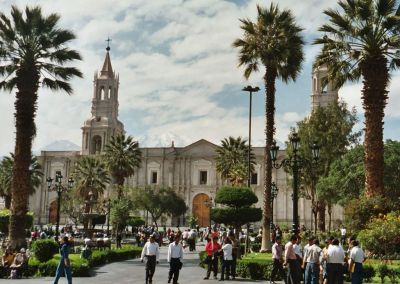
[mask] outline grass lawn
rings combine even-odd
[[[242,259],[245,260],[262,261],[272,261],[272,254],[270,253],[250,253],[245,256],[243,254]]]

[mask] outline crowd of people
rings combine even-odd
[[[348,251],[344,250],[341,243],[337,238],[331,237],[325,241],[325,246],[322,250],[318,239],[314,237],[309,237],[307,245],[302,249],[300,236],[293,235],[288,243],[286,243],[283,252],[281,237],[277,237],[272,248],[273,268],[271,275],[270,283],[274,283],[279,274],[286,284],[299,284],[303,279],[305,284],[342,284],[344,272],[350,272],[352,284],[362,284],[363,272],[362,264],[365,260],[364,253],[355,237],[350,237],[348,241]],[[287,266],[287,275],[285,275],[284,266]]]

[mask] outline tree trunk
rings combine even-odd
[[[387,64],[387,59],[383,56],[376,56],[378,57],[368,58],[360,64],[363,81],[362,97],[365,120],[364,158],[365,172],[365,194],[370,197],[384,194],[384,185],[383,181],[384,169],[384,156],[383,127],[384,111],[387,101],[387,86],[389,79]]]
[[[123,192],[124,178],[123,176],[118,176],[120,175],[116,176],[115,177],[116,184],[115,184],[117,191],[117,197],[119,201],[123,196]]]
[[[11,194],[12,198],[11,203],[11,211],[9,229],[10,246],[14,248],[20,248],[26,245],[26,231],[25,233],[26,216],[28,209],[28,202],[30,187],[30,178],[29,169],[31,158],[32,141],[36,133],[36,129],[34,120],[36,110],[39,75],[33,64],[26,63],[26,67],[22,67],[18,70],[16,75],[17,79],[17,90],[15,104],[16,143],[15,143],[13,172]]]
[[[331,232],[332,214],[332,205],[330,204],[328,204],[328,210],[329,222],[328,224],[329,232]]]
[[[325,217],[326,205],[324,201],[318,201],[317,209],[318,213],[318,230],[321,232],[325,232]]]
[[[272,144],[274,136],[275,128],[274,124],[275,104],[275,90],[276,70],[267,66],[266,68],[266,72],[264,76],[264,82],[266,90],[266,102],[265,106],[266,112],[266,122],[265,133],[266,139],[265,154],[265,175],[264,179],[263,222],[262,239],[261,252],[271,251],[270,226],[272,217],[271,206],[271,194],[272,172],[272,162],[270,154],[270,148]]]
[[[5,195],[4,197],[5,207],[6,209],[10,209],[11,205],[11,195]]]

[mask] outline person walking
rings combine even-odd
[[[275,279],[277,275],[278,272],[285,283],[287,282],[283,266],[283,256],[281,242],[281,237],[277,237],[276,236],[274,245],[272,247],[272,252],[273,266],[271,274],[270,283],[271,284],[275,284]]]
[[[61,244],[60,251],[60,257],[61,255],[60,261],[57,267],[55,278],[53,284],[57,284],[63,272],[64,272],[67,279],[68,284],[72,284],[72,277],[70,265],[69,254],[69,240],[67,236],[64,236],[64,237],[60,239]]]
[[[296,235],[292,235],[289,242],[285,245],[285,261],[284,266],[288,265],[287,280],[287,284],[300,284],[301,272],[301,268],[297,259],[297,257],[293,246],[295,245],[297,241],[297,237]]]
[[[339,240],[335,238],[332,242],[332,243],[329,247],[327,252],[328,254],[327,264],[328,280],[328,284],[343,284],[343,266],[345,255],[343,250],[339,245]]]
[[[236,272],[237,258],[239,257],[240,253],[240,245],[238,241],[235,236],[235,232],[231,231],[228,236],[231,241],[232,245],[232,260],[231,271],[232,279],[235,280],[236,276]]]
[[[230,276],[232,275],[232,269],[231,271],[233,259],[232,254],[232,249],[233,249],[231,240],[228,238],[226,238],[222,247],[223,255],[222,259],[222,263],[221,276],[219,281],[230,280]]]
[[[207,257],[206,262],[208,266],[207,269],[207,274],[205,278],[204,276],[204,280],[210,279],[209,278],[211,273],[211,269],[213,271],[214,279],[217,279],[218,268],[219,252],[221,250],[221,246],[218,242],[218,236],[214,236],[213,239],[208,242],[205,247],[205,251],[207,252]]]
[[[363,279],[363,267],[362,263],[364,262],[364,254],[363,250],[359,247],[359,244],[357,240],[352,240],[350,246],[351,246],[350,255],[349,254],[350,261],[349,268],[351,275],[351,280],[352,284],[361,284]]]
[[[322,249],[319,247],[319,243],[318,239],[312,239],[312,244],[308,246],[305,250],[304,258],[303,258],[305,269],[305,275],[304,284],[318,284],[319,282],[319,275],[320,269],[319,269],[321,253],[322,253]]]
[[[168,249],[167,260],[170,266],[169,274],[168,279],[168,283],[171,283],[171,279],[173,278],[173,284],[178,284],[179,272],[180,269],[182,268],[183,250],[182,244],[180,242],[180,236],[176,236],[174,242],[170,244],[169,245]]]
[[[141,255],[141,261],[142,263],[146,257],[146,263],[145,267],[146,275],[146,284],[152,284],[152,279],[155,272],[156,264],[158,264],[159,260],[159,247],[158,243],[155,242],[155,236],[156,235],[152,234],[149,239],[149,240],[144,246]]]

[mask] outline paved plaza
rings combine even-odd
[[[145,275],[144,264],[138,259],[125,261],[112,263],[98,268],[94,270],[95,275],[93,277],[77,278],[73,278],[73,284],[110,284],[145,283]],[[187,248],[184,255],[184,264],[179,279],[180,284],[203,284],[222,283],[217,280],[203,280],[206,271],[203,268],[199,267],[199,261],[198,252],[189,252]],[[167,279],[169,266],[166,260],[167,254],[167,247],[161,247],[160,262],[157,266],[153,281],[154,284],[167,283]],[[0,279],[0,283],[20,283],[27,284],[52,283],[53,279],[50,277],[40,278],[13,280]],[[243,284],[261,282],[263,281],[239,280],[227,282],[232,283],[237,282]],[[59,282],[60,284],[67,283],[66,278],[61,278]],[[198,247],[200,250],[202,247]]]

